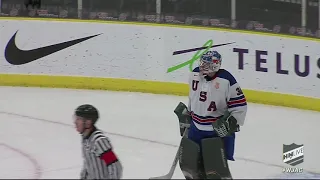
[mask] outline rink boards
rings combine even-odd
[[[205,46],[222,45],[213,49],[221,52],[223,59],[222,67],[230,71],[236,78],[244,90],[249,102],[253,102],[320,111],[320,83],[320,60],[319,41],[315,39],[262,33],[237,30],[227,30],[216,28],[212,28],[156,24],[101,21],[46,19],[0,18],[0,51],[0,85],[13,86],[30,86],[112,90],[119,91],[132,91],[164,94],[187,95],[188,89],[186,84],[190,70],[198,65],[198,57],[208,49],[176,55],[172,53],[176,51]],[[51,49],[51,53],[36,50],[39,48],[80,39],[89,38],[56,52]],[[35,60],[28,63],[22,64],[27,60]],[[226,45],[220,44],[233,43]]]

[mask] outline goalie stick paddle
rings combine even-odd
[[[171,167],[169,171],[166,175],[156,177],[152,177],[148,179],[172,179],[173,175],[177,165],[179,159],[180,147],[181,146],[179,146],[175,157]],[[184,131],[183,136],[186,136],[188,131],[188,129],[187,127]]]
[[[181,50],[173,52],[173,55],[177,55],[191,52],[200,50],[208,48],[208,46],[206,46],[204,47],[193,48],[191,49]],[[223,46],[235,43],[236,42],[232,42],[230,43],[226,43],[222,44],[212,45],[210,48],[216,47]]]

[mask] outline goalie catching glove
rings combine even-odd
[[[225,115],[221,117],[216,121],[212,123],[213,128],[216,132],[219,137],[225,137],[231,135],[232,133],[240,131],[239,126],[237,123],[237,121],[228,111],[224,114]]]

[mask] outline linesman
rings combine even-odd
[[[97,109],[93,106],[89,104],[84,104],[76,108],[74,115],[74,122],[77,130],[82,136],[82,147],[84,162],[83,167],[80,174],[80,179],[121,179],[122,177],[123,169],[122,165],[114,151],[109,139],[104,135],[102,131],[96,128],[95,124],[99,118],[99,113]]]

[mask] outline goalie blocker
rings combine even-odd
[[[186,179],[232,179],[230,171],[228,165],[223,140],[219,137],[206,138],[201,140],[201,143],[197,143],[193,141],[187,137],[183,137],[180,143],[179,162],[180,167]],[[191,119],[190,115],[188,115],[186,105],[180,102],[175,110],[179,120],[180,130],[181,134],[185,129],[185,128],[189,128]]]

